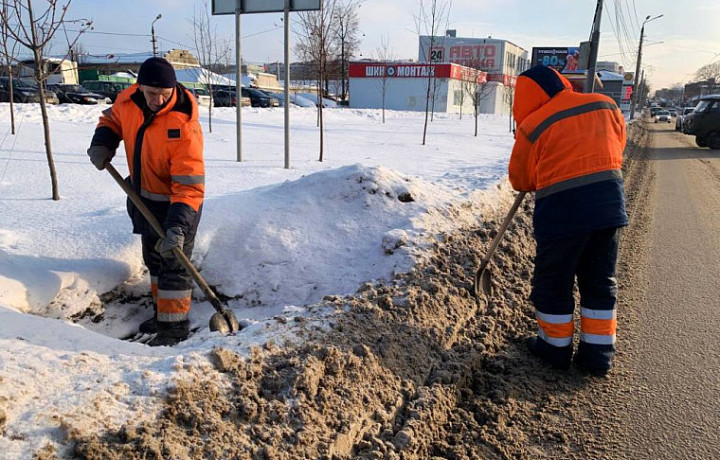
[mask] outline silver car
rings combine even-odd
[[[694,111],[694,107],[684,107],[681,112],[682,113],[679,113],[676,119],[676,123],[675,128],[678,131],[685,132],[684,125],[685,116]]]
[[[662,122],[672,123],[671,122],[671,116],[668,110],[661,110],[656,113],[655,118],[655,123]]]

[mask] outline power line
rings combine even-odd
[[[623,59],[623,65],[632,60],[627,57],[629,53],[620,35],[620,25],[618,22],[617,28],[612,16],[608,9],[606,9],[606,14],[618,44],[618,48],[621,52],[613,55],[622,55]],[[617,10],[616,12],[616,21],[617,19]]]
[[[635,0],[632,0],[634,15],[634,16],[636,23],[637,26],[640,27],[639,18],[636,6]]]

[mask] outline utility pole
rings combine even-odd
[[[289,110],[290,102],[289,96],[290,84],[290,65],[289,42],[290,38],[289,31],[290,28],[289,23],[290,0],[285,0],[285,5],[283,21],[284,21],[284,64],[285,68],[284,83],[284,136],[285,158],[285,169],[290,169],[290,135],[289,131],[290,123],[290,114]]]
[[[162,15],[158,14],[156,18],[153,21],[151,25],[151,34],[152,40],[151,38],[153,50],[153,56],[155,57],[157,56],[156,35],[155,37],[154,23],[162,17]]]
[[[631,108],[629,118],[632,120],[634,117],[635,109],[638,99],[639,79],[641,63],[642,53],[642,48],[644,36],[644,30],[645,24],[651,21],[659,18],[663,16],[662,14],[651,19],[651,15],[648,15],[642,24],[637,58],[635,76],[634,74],[635,84],[635,90],[632,95]]]
[[[597,60],[600,36],[600,26],[602,14],[603,0],[598,0],[590,40],[591,41],[586,80],[584,86],[584,93],[590,93],[594,92],[594,86],[596,74]]]
[[[237,102],[236,107],[236,162],[242,162],[242,61],[241,38],[241,3],[238,1],[238,6],[235,12],[235,22],[236,46],[235,50],[236,72],[236,98]]]
[[[646,85],[645,84],[645,76],[644,68],[641,73],[641,77],[639,81],[640,81],[638,88],[639,96],[641,102],[646,100],[646,98],[644,94]]]

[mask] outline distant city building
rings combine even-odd
[[[383,107],[383,101],[387,110],[425,111],[429,78],[433,79],[431,102],[432,109],[436,112],[455,113],[461,112],[473,114],[473,102],[467,91],[472,93],[476,90],[480,93],[479,108],[482,113],[507,113],[510,107],[500,108],[494,106],[497,99],[493,97],[498,87],[503,87],[502,83],[488,80],[489,74],[456,64],[448,63],[439,64],[406,62],[373,62],[364,61],[349,63],[350,87],[349,107],[379,109]]]
[[[622,67],[617,62],[611,61],[597,61],[596,66],[596,71],[602,71],[602,70],[622,75]]]
[[[701,97],[713,94],[717,94],[720,93],[720,81],[711,80],[689,83],[684,86],[684,93],[682,99],[685,105],[695,105]]]
[[[529,52],[507,40],[488,38],[471,38],[451,36],[419,36],[418,63],[453,63],[479,70],[492,74],[499,74],[511,77],[515,77],[529,68]],[[497,81],[504,80],[496,77]]]
[[[516,79],[518,75],[530,67],[529,52],[509,41],[490,37],[486,38],[478,38],[458,37],[451,31],[445,36],[419,36],[418,63],[453,63],[487,73],[487,81],[492,83],[483,89],[489,93],[483,96],[484,100],[480,107],[481,113],[505,114],[510,112]]]
[[[106,69],[110,69],[114,72],[126,69],[137,71],[142,63],[149,58],[154,56],[150,51],[145,53],[123,53],[100,55],[78,55],[77,59],[81,68],[86,70],[95,68]],[[166,59],[177,69],[200,67],[200,63],[189,50],[172,49],[163,53],[159,53],[159,56]]]
[[[140,66],[144,61],[153,56],[151,52],[145,53],[124,53],[100,55],[77,55],[79,77],[81,82],[87,80],[96,80],[106,76],[122,73],[137,75]],[[187,50],[173,49],[163,53],[159,53],[159,56],[165,58],[172,64],[175,69],[199,68],[200,64],[191,52]]]

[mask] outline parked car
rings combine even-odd
[[[278,104],[273,106],[284,107],[284,95],[282,94],[267,90],[258,90],[260,91],[276,101]]]
[[[213,92],[214,106],[217,107],[237,107],[237,97],[235,91],[225,90],[218,90]],[[242,97],[241,106],[245,107],[247,106],[251,106],[251,101],[249,97]]]
[[[295,105],[301,107],[311,108],[316,107],[316,103],[297,94],[291,93],[289,96],[290,102]]]
[[[189,92],[194,95],[199,106],[208,107],[212,104],[214,105],[213,101],[207,89],[201,88],[187,88]]]
[[[39,92],[37,86],[25,81],[13,77],[13,101],[20,103],[40,103]],[[0,102],[10,102],[10,79],[7,77],[0,77]],[[50,90],[46,89],[43,91],[45,98],[45,102],[51,104],[58,104],[59,100],[56,94]]]
[[[694,111],[694,107],[686,107],[682,109],[681,113],[679,113],[676,119],[676,124],[675,129],[684,133],[685,131],[683,126],[686,115],[687,115],[693,111]]]
[[[45,88],[43,92],[44,98],[45,96],[45,101],[46,103],[56,105],[60,103],[59,98],[55,92],[47,88]]]
[[[84,88],[109,98],[114,103],[118,94],[132,85],[132,83],[111,81],[95,80],[87,80],[80,83]]]
[[[662,122],[672,123],[671,122],[671,117],[669,111],[665,110],[661,110],[656,113],[655,118],[655,123]]]
[[[215,107],[233,107],[237,105],[237,98],[235,93],[230,91],[222,90],[213,91],[213,102]]]
[[[92,92],[80,85],[74,84],[52,84],[47,87],[57,94],[60,103],[91,104],[111,103],[110,98],[97,93]]]
[[[692,135],[696,135],[696,144],[700,147],[708,147],[714,150],[720,148],[720,94],[702,97],[693,111],[686,115],[683,127],[686,133]]]
[[[21,103],[30,103],[34,102],[37,103],[40,101],[38,91],[34,88],[21,81],[16,78],[13,78],[13,101]],[[0,77],[0,102],[10,102],[10,79],[7,77]]]
[[[278,107],[277,101],[257,89],[244,87],[241,88],[242,96],[250,98],[252,107]]]
[[[673,108],[668,109],[668,113],[669,112],[671,117],[677,117],[677,110]]]
[[[311,101],[316,105],[318,104],[318,95],[314,93],[309,93],[301,92],[296,94],[302,97]],[[323,108],[337,108],[338,106],[337,102],[333,100],[328,98],[322,97]]]

